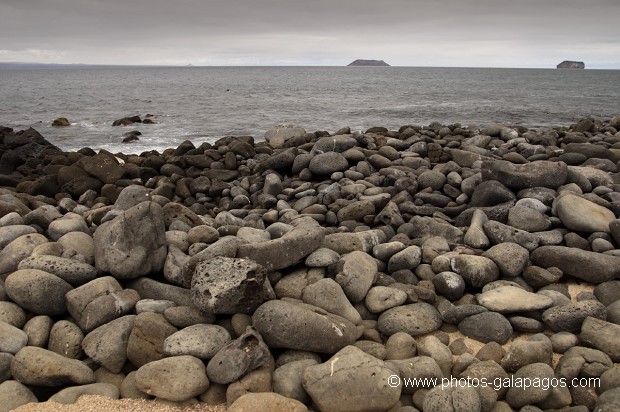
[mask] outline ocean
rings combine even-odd
[[[0,68],[0,124],[18,129],[33,127],[54,144],[67,151],[86,147],[131,153],[175,147],[187,139],[199,144],[205,141],[212,142],[224,136],[252,135],[260,141],[268,129],[279,124],[295,124],[309,131],[326,130],[332,133],[345,125],[356,131],[379,125],[393,129],[408,124],[427,125],[435,121],[445,124],[460,123],[464,125],[498,123],[533,127],[548,126],[567,126],[586,116],[609,118],[620,114],[620,71],[610,70],[394,67],[169,67],[49,68]],[[156,124],[112,127],[112,121],[126,116],[151,114]],[[138,129],[142,134],[139,141],[123,145],[123,133]],[[73,125],[63,128],[52,127],[51,122],[58,117],[67,117]]]

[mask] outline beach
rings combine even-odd
[[[600,119],[591,116],[560,127],[529,127],[511,124],[433,124],[310,132],[299,126],[276,126],[259,138],[232,135],[207,143],[186,141],[171,149],[130,154],[85,148],[67,153],[33,130],[0,129],[0,406],[0,411],[106,410],[295,411],[442,411],[448,403],[456,410],[505,411],[531,406],[544,410],[611,410],[620,407],[620,218],[620,117]]]

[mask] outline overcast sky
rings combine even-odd
[[[357,58],[382,59],[394,66],[531,67],[553,67],[562,60],[582,60],[590,68],[620,68],[620,0],[0,0],[0,61],[61,63],[182,65],[344,65]]]

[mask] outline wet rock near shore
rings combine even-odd
[[[0,402],[11,407],[51,399],[72,404],[81,394],[158,399],[171,405],[226,402],[232,410],[266,410],[371,411],[512,410],[603,410],[614,405],[618,381],[620,298],[620,136],[617,122],[586,119],[570,127],[529,129],[521,126],[406,125],[397,130],[378,127],[354,134],[348,127],[333,133],[309,132],[298,126],[279,126],[266,133],[264,142],[249,136],[225,137],[212,144],[186,142],[170,150],[131,155],[86,149],[64,154],[31,129],[19,133],[0,126]],[[602,378],[601,388],[463,388],[404,384],[406,378],[466,378]],[[144,121],[137,117],[118,120],[120,126]],[[574,294],[575,282],[592,291]],[[478,352],[471,340],[485,346]]]

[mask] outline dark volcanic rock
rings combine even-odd
[[[567,165],[562,162],[538,161],[520,165],[515,164],[502,160],[488,160],[483,162],[482,167],[482,177],[483,181],[490,180],[497,180],[509,188],[518,190],[527,188],[538,187],[545,187],[554,189],[559,187],[566,181],[568,170]]]
[[[532,252],[530,257],[533,264],[544,268],[557,267],[565,274],[596,284],[612,280],[616,278],[620,277],[620,257],[560,246],[542,246]]]

